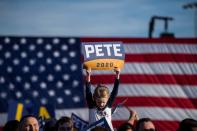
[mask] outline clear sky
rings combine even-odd
[[[151,16],[155,15],[160,16],[167,16],[172,17],[175,19],[169,23],[169,31],[175,33],[175,37],[194,37],[194,9],[183,9],[182,6],[196,0],[0,0],[0,35],[35,36],[85,36],[108,37],[148,37],[148,26]],[[155,30],[153,36],[158,37],[163,30],[164,26],[164,21],[156,21]]]

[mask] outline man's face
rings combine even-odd
[[[105,97],[101,98],[96,98],[96,105],[101,109],[103,109],[106,105],[109,98],[108,97]]]
[[[37,119],[33,117],[28,117],[28,119],[27,117],[25,121],[24,119],[24,122],[22,126],[22,131],[39,131],[39,125]]]
[[[144,122],[143,125],[143,131],[155,131],[155,127],[153,123],[150,121],[146,122]]]
[[[69,123],[62,123],[64,124],[60,124],[58,127],[58,131],[73,131],[73,128],[71,124]]]

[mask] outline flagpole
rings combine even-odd
[[[194,3],[188,3],[184,5],[183,4],[183,9],[193,9],[194,7],[194,36],[197,37],[197,2],[192,2]]]

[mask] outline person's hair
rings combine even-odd
[[[139,131],[142,124],[146,122],[151,122],[153,121],[149,118],[142,118],[139,120],[138,121],[136,125],[136,131]]]
[[[44,123],[43,131],[55,131],[56,119],[47,119],[46,121],[45,119],[45,125]]]
[[[135,130],[134,126],[129,123],[123,123],[118,129],[118,131],[126,131],[128,129],[132,129],[132,131],[136,131]]]
[[[63,123],[67,123],[71,125],[70,129],[71,128],[74,128],[74,126],[71,118],[66,116],[65,116],[63,117],[62,117],[57,121],[55,127],[57,131],[59,127],[59,126],[65,124]]]
[[[93,128],[92,127],[91,131],[107,131],[109,130],[105,128],[100,126],[97,126]]]
[[[17,130],[19,127],[19,121],[17,120],[12,120],[8,121],[5,125],[4,124],[3,131],[17,131]]]
[[[19,130],[21,130],[23,125],[27,118],[33,117],[34,118],[38,121],[38,125],[39,123],[38,118],[34,115],[26,115],[22,117],[19,124]]]
[[[99,98],[108,97],[109,95],[109,89],[105,86],[100,84],[98,85],[97,86],[94,91],[93,97],[95,98]]]
[[[179,131],[192,131],[193,126],[194,127],[197,127],[197,121],[193,119],[189,118],[185,118],[187,119],[184,119],[180,122],[179,127]]]

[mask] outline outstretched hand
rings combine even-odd
[[[92,69],[86,69],[86,81],[89,82],[90,82],[91,70]]]
[[[114,70],[114,71],[116,74],[116,78],[119,79],[120,75],[120,68],[115,67]]]

